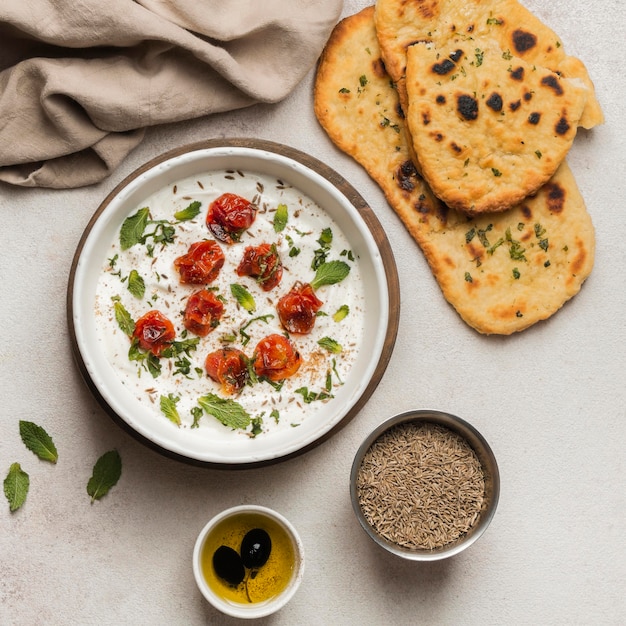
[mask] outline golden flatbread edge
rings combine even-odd
[[[373,7],[369,7],[341,21],[332,33],[318,65],[314,88],[314,111],[321,125],[337,147],[355,159],[381,188],[387,200],[423,252],[445,298],[468,325],[483,334],[507,335],[524,330],[556,313],[564,303],[577,294],[594,266],[595,238],[592,222],[568,165],[564,163],[551,180],[536,196],[503,213],[472,218],[450,209],[434,197],[411,161],[397,94],[381,60],[373,20]]]

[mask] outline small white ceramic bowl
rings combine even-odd
[[[353,462],[350,480],[350,492],[353,509],[360,524],[370,538],[379,546],[388,552],[405,559],[415,561],[432,561],[444,559],[460,553],[480,538],[489,525],[495,513],[499,497],[500,483],[498,466],[494,454],[486,440],[474,427],[464,420],[448,413],[434,410],[414,410],[394,416],[381,424],[369,434],[358,449]],[[360,504],[357,483],[359,472],[365,456],[375,442],[385,433],[393,428],[407,423],[430,424],[442,427],[458,435],[469,444],[481,464],[484,481],[484,492],[482,505],[477,518],[466,533],[444,545],[431,549],[414,549],[398,545],[380,534],[369,521]],[[405,467],[407,473],[412,471],[421,472],[421,468]]]
[[[210,604],[224,614],[243,619],[254,619],[264,617],[276,612],[285,606],[295,594],[301,582],[304,571],[304,548],[298,533],[290,522],[281,514],[266,507],[254,505],[241,505],[226,510],[213,517],[204,527],[197,538],[193,553],[193,572],[199,590]],[[263,567],[277,568],[280,573],[275,578],[284,577],[284,587],[274,595],[264,600],[252,602],[235,598],[234,588],[219,580],[213,568],[212,559],[215,546],[225,545],[237,550],[240,541],[239,537],[252,528],[261,528],[267,531],[272,539],[272,551],[267,562]],[[263,568],[259,568],[255,581],[261,577]]]

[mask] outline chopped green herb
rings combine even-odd
[[[140,209],[133,215],[125,219],[120,230],[120,241],[121,249],[125,250],[130,248],[136,244],[142,241],[143,234],[148,223],[149,217],[149,208],[145,207]]]
[[[535,153],[536,157],[540,159],[542,158],[542,154],[540,150],[536,150]]]
[[[367,85],[368,81],[366,76],[365,75],[361,75],[359,78],[359,82],[361,87],[365,87]]]
[[[248,344],[251,338],[247,333],[246,330],[253,322],[260,321],[267,323],[275,316],[272,314],[266,314],[264,315],[258,316],[251,319],[239,328],[239,333],[242,338],[242,345],[245,346]]]
[[[346,94],[350,93],[350,90],[348,88],[344,87],[340,89],[339,88],[339,93]]]
[[[518,269],[519,268],[513,268],[512,273],[515,280],[519,279],[521,275]]]
[[[312,270],[317,270],[326,260],[327,256],[332,244],[333,238],[333,234],[331,228],[326,228],[321,231],[320,238],[316,241],[319,243],[320,247],[314,251],[314,255],[311,266]]]
[[[318,392],[309,391],[308,387],[305,386],[295,390],[295,393],[301,394],[303,398],[304,404],[309,404],[316,401],[321,401],[329,399],[333,397],[327,390],[325,390]]]
[[[496,168],[493,168],[492,166],[491,170],[492,172],[495,177],[500,177],[502,176],[502,172]]]
[[[464,277],[466,282],[472,283],[473,281],[473,279],[470,273],[469,272],[465,272],[465,276]]]
[[[505,240],[501,237],[490,247],[486,250],[489,255],[493,255],[496,249],[503,244]]]
[[[263,432],[263,420],[262,416],[258,416],[251,419],[251,428],[249,436],[253,438],[259,435]]]
[[[484,56],[484,52],[478,48],[475,49],[475,53],[476,59],[475,66],[478,67],[483,63]]]
[[[521,245],[519,241],[512,238],[510,228],[507,228],[505,235],[506,240],[509,246],[509,255],[512,260],[520,260],[527,261],[524,254],[525,250]]]

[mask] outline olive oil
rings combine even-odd
[[[290,537],[282,526],[273,520],[256,513],[242,513],[221,521],[211,532],[204,543],[201,555],[202,572],[210,588],[218,595],[228,601],[244,604],[264,602],[282,592],[288,585],[295,571],[295,551]],[[239,553],[243,539],[247,533],[254,529],[264,529],[271,537],[271,551],[267,560],[261,567],[247,569],[243,582],[233,585],[219,577],[215,571],[212,557],[221,546],[227,546]]]

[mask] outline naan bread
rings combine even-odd
[[[565,162],[537,195],[508,211],[472,219],[447,207],[434,196],[412,163],[397,93],[383,67],[371,7],[341,21],[332,33],[318,67],[314,91],[314,108],[320,123],[335,144],[361,164],[382,189],[388,201],[421,248],[445,297],[466,323],[481,333],[508,335],[549,317],[578,292],[592,269],[595,243],[593,226],[571,172]]]
[[[406,105],[403,83],[406,71],[406,49],[414,43],[435,41],[442,46],[451,36],[463,36],[471,43],[472,38],[493,39],[502,50],[529,63],[546,68],[565,78],[579,78],[590,92],[579,125],[587,129],[603,122],[604,118],[595,94],[593,84],[584,65],[579,59],[567,55],[559,37],[545,24],[516,0],[377,0],[375,10],[376,30],[386,68],[393,80],[397,82],[402,104]]]
[[[565,158],[575,138],[578,124],[587,98],[587,88],[545,69],[503,52],[493,39],[455,37],[447,40],[443,47],[434,42],[413,44],[407,50],[406,86],[408,101],[407,121],[420,172],[436,195],[450,207],[471,214],[505,210],[514,206],[547,182]]]

